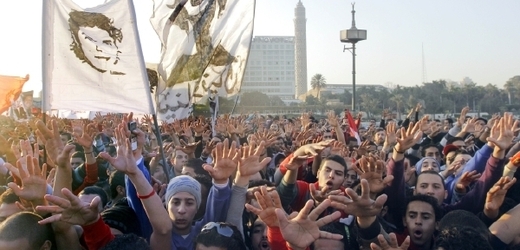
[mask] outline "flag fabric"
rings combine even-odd
[[[10,76],[0,75],[0,114],[3,113],[13,106],[13,104],[18,101],[24,85],[29,79],[29,74],[25,78],[16,76]]]
[[[123,113],[128,112],[143,113],[147,114],[154,113],[146,70],[140,44],[133,4],[132,0],[112,0],[91,8],[83,9],[70,0],[44,0],[43,8],[43,110],[103,111]]]
[[[162,44],[162,56],[157,70],[160,76],[159,84],[156,94],[158,116],[159,120],[168,121],[184,118],[191,113],[193,104],[203,100],[208,91],[219,96],[230,96],[238,93],[242,82],[252,36],[254,16],[255,0],[201,0],[197,1],[175,0],[154,0],[154,11],[150,21],[159,37]]]
[[[344,111],[346,112],[348,122],[350,130],[350,134],[351,136],[356,138],[359,146],[360,144],[361,146],[361,140],[359,135],[357,126],[351,114],[348,110]]]

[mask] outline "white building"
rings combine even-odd
[[[277,96],[284,100],[294,100],[295,92],[295,54],[294,37],[290,36],[255,36],[252,41],[249,56],[241,89],[241,93],[257,91],[267,94],[269,96]]]

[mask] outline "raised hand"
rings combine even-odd
[[[120,124],[115,130],[115,134],[118,148],[117,151],[117,156],[115,157],[110,156],[107,152],[103,152],[99,154],[99,156],[109,162],[114,168],[127,174],[136,174],[139,170],[136,164],[135,158],[133,154],[130,142],[125,132],[126,124]]]
[[[27,163],[26,168],[23,167],[21,161],[17,161],[18,174],[22,182],[22,187],[19,187],[16,183],[12,182],[7,185],[11,188],[17,196],[24,200],[32,202],[43,201],[47,188],[46,174],[47,166],[46,164],[43,164],[43,168],[40,170],[38,159],[33,157],[29,155],[24,157]]]
[[[223,143],[218,143],[215,149],[212,153],[214,164],[213,166],[206,164],[203,167],[212,177],[216,183],[226,183],[229,177],[234,173],[236,169],[238,164],[239,154],[239,150],[237,150],[236,143],[234,140],[229,147],[229,140],[225,139]]]
[[[486,197],[486,201],[484,207],[484,213],[490,218],[492,219],[497,218],[500,206],[503,204],[507,191],[516,183],[516,178],[509,179],[509,177],[502,177],[488,192]]]
[[[389,185],[394,177],[391,175],[387,175],[383,180],[383,173],[385,166],[384,162],[378,160],[371,156],[367,157],[363,156],[358,162],[358,167],[354,168],[358,174],[360,179],[364,179],[368,182],[371,195],[376,195],[383,191],[385,187]]]
[[[93,199],[91,203],[83,202],[69,190],[64,187],[61,191],[66,199],[51,195],[46,195],[44,199],[55,205],[49,206],[37,206],[36,209],[39,213],[53,213],[54,215],[40,221],[39,224],[46,224],[59,221],[66,222],[73,225],[88,225],[96,222],[100,217],[99,212],[101,199],[98,195]]]
[[[260,207],[260,208],[255,207],[249,204],[245,204],[246,209],[251,212],[258,216],[268,227],[279,227],[279,223],[278,218],[275,212],[276,208],[282,209],[281,201],[278,194],[276,190],[269,192],[266,186],[260,186],[260,192],[256,191],[254,195]]]
[[[475,170],[468,172],[464,172],[462,175],[459,179],[456,185],[456,190],[459,192],[465,193],[470,184],[477,180],[481,177],[481,174],[479,173]]]
[[[324,201],[328,196],[333,195],[342,195],[343,193],[343,191],[338,189],[339,190],[329,190],[329,188],[328,186],[324,186],[321,190],[317,190],[315,185],[314,183],[310,183],[309,185],[310,193],[311,197],[317,202],[320,203]]]
[[[386,127],[386,134],[385,141],[383,145],[383,148],[386,149],[390,149],[397,143],[396,128],[396,123],[394,122],[389,122],[389,123]]]
[[[408,129],[402,128],[400,130],[400,138],[397,138],[397,143],[395,146],[395,150],[399,152],[403,152],[407,150],[413,146],[422,139],[422,131],[420,131],[420,123],[414,124],[413,122],[409,124]]]
[[[457,125],[458,127],[462,127],[462,126],[465,122],[467,114],[469,111],[469,107],[467,106],[465,107],[461,110],[461,113],[458,119],[457,120]]]
[[[492,146],[497,147],[501,150],[504,151],[510,147],[514,137],[514,129],[517,129],[518,122],[514,120],[511,113],[505,113],[498,123],[491,129],[491,133],[487,140]]]
[[[388,197],[384,194],[379,196],[373,201],[370,197],[370,191],[369,184],[366,179],[361,179],[361,195],[357,195],[355,191],[350,188],[346,189],[347,196],[330,195],[329,198],[332,201],[331,206],[346,213],[359,217],[374,217],[378,215],[383,207]]]
[[[299,213],[294,213],[289,216],[288,217],[282,209],[276,209],[275,211],[279,221],[279,227],[284,238],[292,248],[305,249],[315,241],[320,238],[327,239],[341,240],[342,236],[338,234],[334,234],[318,230],[320,227],[333,222],[341,216],[341,213],[337,211],[318,220],[319,215],[324,212],[326,208],[330,206],[331,202],[327,199],[319,205],[312,211],[313,201],[309,200]]]
[[[188,155],[193,155],[198,145],[202,141],[198,141],[193,143],[188,143],[186,142],[182,139],[180,139],[180,142],[182,146],[175,146],[176,150],[179,150],[183,152]]]
[[[265,150],[265,143],[263,140],[257,147],[255,141],[252,141],[249,146],[243,146],[241,150],[242,156],[238,162],[238,172],[240,176],[251,176],[257,173],[263,169],[271,161],[271,157],[267,157],[260,161],[260,157]]]
[[[331,126],[335,128],[339,126],[338,118],[333,110],[332,110],[328,112],[327,113],[327,121],[329,124]]]
[[[462,128],[462,132],[467,133],[473,133],[477,131],[476,126],[477,118],[475,117],[466,122],[465,126]]]
[[[388,242],[382,234],[379,234],[378,237],[379,245],[375,244],[376,243],[371,243],[370,246],[372,250],[407,250],[410,244],[410,236],[407,236],[403,243],[399,247],[398,242],[396,236],[393,232],[389,234],[390,242]]]
[[[76,142],[86,149],[91,148],[96,137],[99,133],[96,129],[94,125],[95,124],[85,124],[83,128],[79,127],[74,127],[73,130],[73,134],[76,140]]]
[[[58,156],[62,154],[65,148],[65,146],[61,140],[58,125],[56,119],[51,119],[46,125],[40,120],[36,123],[37,128],[36,133],[39,138],[45,145],[47,152],[48,157],[54,162],[59,164]],[[69,159],[66,160],[69,161]]]

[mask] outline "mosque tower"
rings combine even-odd
[[[307,93],[307,61],[306,38],[306,23],[305,8],[300,0],[299,1],[295,9],[294,28],[295,26],[295,69],[296,99],[301,95]]]

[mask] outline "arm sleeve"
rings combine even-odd
[[[402,221],[402,216],[401,211],[406,208],[402,205],[406,203],[406,194],[404,172],[404,159],[397,162],[395,162],[392,157],[387,164],[387,175],[394,175],[394,178],[388,187],[385,188],[384,192],[388,198],[386,204],[388,204],[388,210],[394,221]],[[398,226],[402,224],[398,223],[397,227],[401,230],[403,226]]]
[[[103,222],[101,215],[97,222],[90,225],[82,226],[83,230],[83,234],[84,240],[89,250],[96,250],[101,248],[111,241],[115,238],[112,234],[108,225]]]
[[[196,223],[196,231],[198,235],[202,226],[209,222],[222,222],[226,221],[227,212],[230,207],[231,189],[228,183],[219,185],[214,183],[210,190],[207,200],[206,210],[203,219]]]
[[[450,201],[454,191],[454,187],[464,172],[472,171],[475,170],[479,173],[483,173],[486,167],[486,163],[491,156],[493,149],[486,144],[484,147],[477,151],[473,157],[468,161],[461,172],[447,185],[448,195],[448,201]]]
[[[271,249],[287,250],[289,248],[287,248],[285,239],[284,239],[279,227],[268,227],[267,232],[267,238]]]
[[[141,228],[142,237],[149,239],[153,230],[147,215],[145,211],[141,201],[138,197],[137,192],[134,186],[125,174],[125,183],[126,195],[128,202],[129,206],[134,210],[138,218]],[[151,183],[151,179],[150,174],[146,168],[144,164],[143,158],[140,158],[137,162],[137,166],[143,173],[148,182]]]
[[[244,238],[244,234],[242,224],[242,216],[246,199],[247,187],[241,187],[236,185],[232,185],[232,191],[230,201],[229,209],[226,216],[226,222],[235,225],[241,233]]]
[[[447,213],[453,210],[459,209],[464,210],[471,212],[475,214],[483,210],[484,205],[486,197],[486,194],[491,187],[501,178],[503,170],[503,165],[504,161],[493,157],[490,157],[487,162],[485,171],[475,185],[474,188],[463,197],[462,197],[461,201],[455,204],[445,206],[445,212]]]
[[[452,138],[456,136],[461,130],[461,128],[455,125],[455,126],[451,128],[441,141],[440,143],[443,147],[446,146],[447,141]]]
[[[297,185],[295,184],[290,184],[284,183],[286,182],[282,180],[276,189],[280,197],[281,203],[283,208],[288,212],[287,209],[294,201],[297,195],[298,190],[297,189]]]
[[[85,164],[86,171],[86,175],[81,185],[76,189],[72,192],[76,195],[78,194],[86,187],[94,185],[98,180],[98,165],[96,161],[94,164]]]

